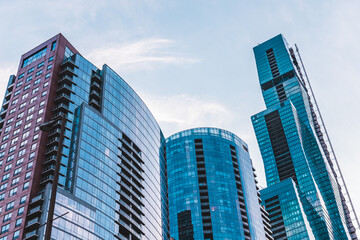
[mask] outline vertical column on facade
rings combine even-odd
[[[40,225],[40,220],[41,214],[44,209],[43,202],[43,193],[47,184],[49,183],[61,185],[60,183],[54,183],[54,174],[61,174],[60,172],[56,173],[56,162],[58,161],[57,157],[61,131],[62,120],[59,120],[53,124],[53,129],[48,134],[48,138],[47,149],[45,153],[45,161],[43,162],[43,166],[40,183],[41,190],[39,194],[31,200],[26,218],[26,225],[25,232],[36,232]],[[55,102],[55,106],[53,110],[53,119],[58,118],[61,116],[65,116],[64,120],[69,121],[66,117],[69,112],[70,94],[74,92],[72,90],[73,80],[73,76],[76,76],[74,69],[79,67],[74,63],[75,54],[71,58],[65,59],[62,65],[58,82],[57,96],[54,101]],[[50,213],[48,214],[53,214],[54,209],[49,209]],[[67,157],[69,156],[61,155]]]
[[[254,167],[252,167],[254,178],[256,188],[258,197],[258,202],[259,202],[262,219],[262,223],[263,222],[266,239],[267,240],[273,240],[270,222],[269,215],[265,208],[262,204],[262,201],[260,193],[257,178],[256,171]]]
[[[276,78],[280,76],[280,74],[276,60],[273,49],[272,48],[266,51],[266,52],[269,63],[273,78]],[[278,84],[277,86],[276,84],[276,89],[280,102],[284,102],[287,98],[283,85],[284,84]]]
[[[119,207],[116,212],[120,218],[115,221],[119,226],[119,233],[113,236],[120,240],[125,239],[140,240],[144,234],[142,230],[143,223],[142,218],[144,214],[142,211],[143,203],[142,203],[144,196],[142,193],[142,188],[144,190],[142,173],[144,172],[143,167],[144,162],[141,157],[141,150],[129,137],[122,133],[122,138],[119,138],[119,155],[118,156],[120,160],[118,164],[120,169],[117,173],[121,180],[116,182],[120,188],[117,192],[120,197],[116,202]]]
[[[99,71],[98,72],[92,71],[92,73],[90,87],[89,105],[93,107],[100,112],[101,110],[101,103],[102,85],[102,79],[101,79]]]
[[[204,153],[202,139],[195,139],[195,150],[197,166],[198,176],[199,187],[200,197],[201,208],[203,227],[204,235],[204,239],[209,239],[213,240],[213,235],[211,219],[211,213],[210,209],[209,196],[207,184],[205,164]]]
[[[269,215],[271,228],[273,235],[273,239],[276,240],[286,240],[287,238],[286,231],[283,218],[282,215],[280,203],[278,196],[273,197],[265,200],[265,203],[266,209]]]
[[[230,149],[232,160],[236,185],[239,203],[241,214],[242,222],[244,231],[244,235],[246,240],[250,240],[251,238],[250,230],[249,226],[249,222],[248,220],[244,196],[242,186],[239,169],[238,160],[235,146],[230,145]]]

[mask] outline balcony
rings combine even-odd
[[[6,116],[7,110],[3,110],[0,114],[1,119],[2,118],[5,118]]]
[[[30,206],[42,204],[44,200],[43,195],[44,194],[41,194],[33,198],[32,199],[30,202]]]
[[[59,93],[67,93],[69,95],[71,93],[73,93],[72,88],[72,87],[66,84],[62,84],[64,85],[60,85],[57,90],[56,92]]]
[[[73,76],[77,76],[75,73],[73,68],[68,67],[64,67],[64,69],[63,67],[60,73],[60,75],[66,75]]]
[[[42,213],[41,206],[37,206],[29,210],[27,217],[30,218],[35,217],[39,217],[41,214]]]
[[[52,154],[57,152],[58,148],[57,146],[53,146],[49,148],[48,148],[45,154],[48,155]]]
[[[44,177],[41,179],[40,185],[43,185],[48,183],[53,182],[53,177],[54,179],[53,175],[49,175]]]
[[[37,217],[33,219],[28,221],[26,225],[25,224],[25,229],[34,229],[40,226],[40,222],[38,217]]]
[[[92,82],[91,84],[91,88],[96,90],[101,91],[101,87],[99,83],[95,82]]]
[[[66,59],[65,59],[62,65],[63,67],[67,67],[67,66],[71,67],[75,67],[78,68],[78,67],[75,63],[75,61],[71,59],[71,57],[70,57]]]
[[[64,103],[73,102],[70,99],[70,95],[65,93],[62,93],[58,95],[55,100],[55,103]]]
[[[99,74],[95,72],[93,72],[91,78],[91,80],[98,81],[96,82],[101,83],[102,82],[101,78]]]
[[[69,106],[63,103],[59,103],[61,104],[56,105],[53,111],[61,111],[70,112],[69,107]]]
[[[32,230],[34,231],[29,232],[24,235],[24,240],[34,240],[38,239],[38,237],[37,230]]]
[[[96,98],[99,102],[101,98],[100,93],[94,90],[93,89],[90,93],[90,95],[92,98]]]
[[[72,80],[71,76],[67,75],[65,75],[59,78],[61,79],[58,80],[58,84],[69,84],[69,85],[73,84],[77,85],[73,82],[73,78]]]
[[[55,171],[55,165],[50,165],[46,167],[43,169],[43,170],[42,174],[47,175],[51,173],[54,173]]]

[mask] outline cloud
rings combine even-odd
[[[201,127],[219,127],[228,126],[234,119],[233,113],[228,108],[221,104],[208,99],[203,99],[183,94],[168,96],[157,96],[142,94],[142,97],[153,114],[164,132],[165,136],[168,136],[176,131],[180,131],[188,128]]]
[[[163,64],[171,64],[176,65],[196,63],[199,59],[190,58],[182,56],[178,53],[172,52],[172,48],[175,42],[169,39],[157,38],[149,38],[151,39],[146,39],[135,42],[118,45],[108,46],[95,49],[86,54],[85,57],[95,63],[99,68],[102,64],[106,63],[114,69],[121,69],[121,71],[145,70],[151,70],[156,68]]]

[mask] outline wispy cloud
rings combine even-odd
[[[151,70],[163,64],[172,64],[176,65],[196,63],[199,59],[192,58],[183,56],[179,53],[173,51],[175,43],[174,41],[168,39],[158,38],[153,38],[149,39],[146,39],[135,42],[118,45],[108,46],[92,50],[85,56],[99,67],[104,63],[106,63],[115,69],[119,69],[128,71],[137,70]]]
[[[174,130],[177,131],[183,130],[188,128],[201,127],[214,127],[227,128],[234,119],[233,113],[225,106],[221,104],[208,99],[203,99],[183,94],[179,95],[165,96],[158,96],[142,94],[142,97],[152,112],[162,128],[166,136],[174,133]]]

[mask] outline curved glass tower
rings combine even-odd
[[[1,163],[6,162],[6,177],[0,193],[3,197],[0,201],[1,217],[6,216],[6,221],[1,226],[0,239],[87,239],[91,240],[130,239],[169,239],[168,226],[166,168],[164,149],[165,140],[156,121],[142,100],[130,86],[106,64],[100,70],[83,57],[78,52],[60,33],[22,56],[17,76],[11,76],[5,97],[1,114],[0,125],[2,143],[0,157]],[[5,174],[2,169],[0,178]],[[46,126],[40,124],[47,122]]]
[[[177,133],[166,139],[169,197],[170,234],[175,240],[206,239],[268,239],[268,231],[263,228],[262,213],[259,203],[255,176],[247,146],[239,137],[227,131],[214,128],[196,128]]]

